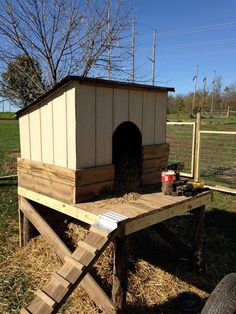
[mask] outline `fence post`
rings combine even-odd
[[[195,152],[194,156],[195,160],[194,165],[194,179],[195,181],[199,181],[200,177],[200,166],[199,168],[200,160],[200,129],[201,117],[201,113],[199,112],[197,113],[196,130],[196,137]]]

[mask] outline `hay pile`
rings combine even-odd
[[[197,284],[203,279],[192,272],[184,273],[187,277],[182,280],[175,274],[179,271],[177,269],[174,274],[163,269],[163,264],[158,260],[158,256],[164,257],[160,252],[163,248],[155,244],[151,243],[150,231],[144,231],[130,238],[130,250],[129,279],[127,299],[128,305],[128,313],[178,313],[175,309],[173,300],[180,292],[188,290],[194,291],[204,298],[208,296],[206,292],[188,283],[191,281]],[[15,255],[5,261],[0,271],[1,283],[1,294],[5,296],[0,301],[0,313],[17,313],[21,307],[29,303],[33,296],[33,292],[44,285],[49,280],[51,272],[56,270],[60,267],[61,263],[48,244],[39,236],[31,241],[26,251],[19,249]],[[99,259],[91,272],[94,277],[109,295],[112,283],[112,245],[111,243]],[[92,302],[84,291],[78,287],[60,311],[60,313],[66,313],[70,314],[78,313],[91,314],[100,313],[98,308]],[[66,235],[76,245],[78,241],[84,238],[87,234],[88,230],[74,222],[68,224]],[[175,262],[169,261],[173,266]]]

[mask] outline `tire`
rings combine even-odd
[[[236,273],[231,273],[223,278],[218,284],[213,291],[207,301],[201,313],[202,314],[235,314],[236,312]]]

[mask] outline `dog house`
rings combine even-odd
[[[161,177],[161,169],[167,164],[169,148],[166,142],[166,116],[167,94],[175,89],[170,88],[132,84],[96,79],[76,77],[67,77],[39,99],[17,112],[20,128],[21,158],[18,159],[18,180],[20,245],[25,247],[34,234],[34,227],[46,239],[63,262],[59,270],[53,273],[49,282],[41,289],[37,289],[35,299],[20,313],[43,314],[56,314],[79,283],[97,306],[105,313],[125,313],[128,272],[128,247],[127,236],[143,229],[153,227],[160,222],[190,211],[197,217],[196,234],[193,243],[193,256],[197,257],[200,266],[202,259],[202,233],[204,218],[204,207],[212,198],[211,190],[192,197],[163,195],[157,187]],[[113,281],[111,298],[107,295],[90,274],[91,268],[110,242],[113,242]],[[65,215],[86,224],[89,229],[84,239],[78,242],[73,252],[60,238],[56,228],[57,218],[64,219]],[[138,191],[138,201],[123,198],[120,202],[114,194],[113,201],[93,198],[114,190],[119,193]],[[177,239],[167,231],[167,241]],[[153,185],[149,188],[145,190],[146,185]]]
[[[77,203],[91,199],[102,193],[112,191],[117,185],[122,186],[123,191],[136,191],[145,185],[160,182],[161,170],[167,163],[169,150],[166,141],[166,108],[168,91],[175,91],[171,88],[142,85],[73,76],[65,78],[52,89],[34,102],[17,112],[16,116],[19,118],[20,130],[21,158],[18,159],[19,186],[68,203]]]

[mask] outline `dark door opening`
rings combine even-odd
[[[119,125],[113,134],[113,163],[115,167],[115,193],[120,194],[131,192],[139,192],[141,173],[142,141],[142,137],[141,133],[139,129],[134,123],[130,122],[124,122]]]

